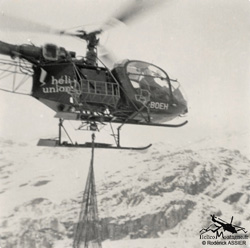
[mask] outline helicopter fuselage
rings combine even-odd
[[[121,122],[131,119],[141,123],[163,123],[187,112],[187,103],[179,87],[179,83],[171,80],[165,71],[155,65],[141,61],[132,61],[126,60],[116,65],[110,70],[106,67],[101,67],[90,64],[84,59],[75,59],[75,52],[69,52],[63,48],[48,44],[42,48],[31,45],[24,45],[18,46],[0,42],[0,54],[8,55],[12,57],[18,57],[26,60],[33,65],[33,83],[31,95],[58,113],[63,113],[76,114],[72,119],[84,119],[87,114],[109,116],[112,118],[121,120]]]

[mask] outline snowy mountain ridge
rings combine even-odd
[[[248,209],[250,198],[250,182],[249,175],[250,161],[237,150],[224,148],[184,149],[169,151],[163,142],[155,145],[149,150],[140,152],[130,151],[116,151],[96,150],[95,167],[99,213],[102,225],[102,236],[104,240],[112,240],[166,237],[174,239],[185,233],[185,237],[198,237],[199,231],[208,224],[211,214],[215,214],[229,221],[233,215],[237,224],[249,229],[250,215]],[[2,247],[51,247],[64,240],[72,243],[75,222],[77,222],[90,159],[90,150],[33,147],[27,144],[2,139],[0,144],[3,156],[0,161],[1,177],[1,192],[0,196],[1,210],[1,227]],[[172,247],[178,245],[174,241]]]

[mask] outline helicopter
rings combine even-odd
[[[214,215],[211,215],[212,218],[211,218],[214,223],[218,223],[220,226],[215,225],[217,226],[215,227],[218,227],[216,231],[222,227],[223,227],[224,231],[227,231],[233,233],[237,233],[239,231],[244,231],[242,232],[246,233],[245,228],[240,227],[236,225],[234,225],[232,224],[233,220],[233,216],[232,215],[230,223],[228,223],[223,220],[219,218]]]
[[[64,120],[72,120],[81,122],[79,130],[99,131],[99,125],[110,123],[115,145],[103,143],[94,143],[97,148],[128,149],[147,149],[150,145],[143,147],[123,147],[120,143],[120,131],[123,125],[127,124],[177,128],[185,125],[187,121],[177,124],[168,124],[164,123],[188,113],[187,103],[178,81],[170,78],[164,70],[154,64],[138,60],[125,60],[115,63],[111,69],[104,64],[98,55],[99,41],[107,26],[107,22],[102,28],[92,31],[78,30],[73,33],[55,30],[56,34],[76,37],[86,42],[86,55],[79,59],[74,52],[50,43],[40,47],[33,44],[15,45],[0,41],[0,54],[10,56],[12,60],[0,60],[1,65],[11,65],[15,67],[12,73],[20,73],[32,77],[32,87],[30,95],[56,112],[55,117],[59,119],[59,136],[57,140],[41,139],[37,145],[47,146],[90,147],[91,143],[78,144],[73,142],[63,124]],[[135,2],[115,18],[118,22],[125,22],[137,14],[142,7]],[[17,93],[20,85],[26,83],[24,79],[17,86],[13,81],[13,93]],[[63,129],[71,142],[62,141],[62,133]],[[112,124],[120,124],[117,129],[117,133],[113,132]],[[0,69],[5,73],[10,73],[9,69]]]
[[[216,237],[220,236],[221,234],[223,237],[223,232],[219,233],[219,229],[223,228],[223,231],[226,231],[232,233],[232,234],[237,233],[240,231],[243,231],[244,233],[248,232],[245,230],[245,228],[235,225],[231,224],[233,223],[233,217],[232,215],[230,223],[228,223],[220,218],[215,216],[214,214],[212,215],[211,216],[211,220],[216,224],[212,224],[207,228],[206,229],[202,229],[200,232],[203,234],[209,231],[216,232]],[[211,227],[213,225],[217,228],[213,229],[215,230],[211,229]]]

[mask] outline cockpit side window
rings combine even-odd
[[[164,71],[157,67],[151,64],[145,62],[137,61],[132,61],[127,64],[127,74],[130,80],[132,85],[136,91],[137,92],[143,92],[148,91],[152,98],[156,98],[163,101],[169,100],[171,92],[171,88],[170,90],[171,85],[167,75]]]

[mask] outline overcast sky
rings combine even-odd
[[[250,4],[250,0],[165,0],[163,4],[146,13],[127,26],[121,25],[103,35],[103,43],[115,54],[118,59],[135,59],[148,61],[162,67],[171,77],[179,80],[188,98],[189,108],[189,113],[187,117],[189,124],[185,127],[173,130],[160,128],[140,127],[127,127],[123,128],[126,134],[125,141],[132,144],[162,141],[180,143],[196,140],[206,136],[215,136],[224,131],[246,131],[250,126]],[[0,21],[4,19],[4,15],[13,16],[61,29],[68,29],[85,24],[85,28],[91,28],[102,23],[113,13],[119,10],[126,0],[42,0],[0,0],[1,17]],[[31,97],[21,96],[0,92],[0,136],[28,140],[35,140],[42,136],[57,134],[57,121],[53,117],[55,113]],[[29,38],[36,45],[53,42],[68,49],[77,51],[78,55],[84,55],[85,43],[76,39],[30,32],[35,26],[31,24],[25,26],[15,21],[0,24],[0,40],[17,44],[27,43]],[[107,135],[109,129],[105,128],[103,135]],[[102,137],[102,133],[98,133],[98,137]],[[248,144],[245,138],[242,142]],[[184,118],[176,121],[183,122]]]

